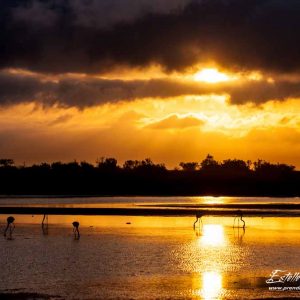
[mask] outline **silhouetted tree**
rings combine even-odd
[[[180,162],[179,166],[181,167],[183,171],[194,171],[198,169],[199,165],[199,163],[195,162]]]
[[[141,165],[141,162],[137,160],[128,160],[124,162],[123,167],[124,170],[133,170],[137,168]]]
[[[249,167],[249,166],[245,161],[237,159],[226,159],[228,160],[224,160],[220,165],[223,170],[228,170],[232,172],[246,172],[250,170]]]
[[[260,159],[253,163],[237,159],[228,159],[221,162],[216,161],[212,155],[208,155],[201,163],[193,162],[180,163],[182,170],[167,170],[164,164],[156,164],[149,158],[142,160],[126,160],[122,168],[117,165],[117,160],[113,158],[100,158],[95,166],[84,161],[79,163],[75,161],[65,163],[59,162],[35,164],[31,166],[23,166],[17,167],[13,166],[13,160],[0,159],[0,194],[22,194],[103,195],[209,195],[290,196],[300,196],[300,172],[295,170],[294,166],[283,164],[273,164]],[[199,172],[199,164],[202,167]]]
[[[101,157],[100,160],[97,160],[97,166],[99,170],[106,171],[114,171],[118,169],[117,162],[118,161],[114,158],[107,158]]]
[[[67,170],[71,172],[75,172],[79,170],[80,166],[78,162],[76,160],[72,162],[70,162],[64,165]]]
[[[10,167],[14,165],[14,160],[12,159],[0,159],[0,167]]]
[[[128,171],[129,170],[133,171],[135,170],[148,172],[146,171],[161,170],[166,170],[166,168],[164,164],[154,164],[150,158],[145,158],[147,159],[139,161],[137,160],[127,160],[123,165],[123,169]]]
[[[140,161],[138,167],[137,165],[137,170],[144,171],[153,171],[166,170],[166,168],[164,164],[154,164],[150,158],[146,158],[145,160]]]
[[[291,165],[282,164],[276,163],[278,164],[273,164],[269,162],[262,160],[256,160],[258,161],[254,162],[254,170],[255,172],[266,173],[272,174],[273,172],[282,173],[290,172],[294,171],[295,167]]]
[[[80,162],[80,167],[84,170],[89,171],[94,169],[94,166],[91,164],[85,161],[81,161],[83,162]]]
[[[50,170],[51,167],[50,164],[46,163],[42,163],[38,166],[36,167],[46,170]]]
[[[201,170],[205,171],[214,170],[218,168],[219,167],[219,163],[214,159],[212,155],[208,154],[206,158],[200,163],[201,167]]]
[[[51,165],[51,169],[53,170],[57,170],[58,171],[62,169],[63,167],[63,166],[62,162],[53,162]]]

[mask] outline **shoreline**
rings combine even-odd
[[[192,198],[201,197],[226,198],[230,198],[234,197],[239,198],[296,198],[294,199],[300,198],[300,195],[258,195],[260,194],[254,195],[253,194],[247,195],[248,194],[233,195],[227,194],[227,195],[197,194],[138,194],[97,194],[93,195],[87,194],[56,194],[52,195],[44,194],[19,194],[21,195],[15,194],[8,195],[4,194],[0,194],[0,200],[8,198],[9,199],[27,198],[30,199],[42,198],[47,199],[59,198],[63,199],[68,198],[131,198],[129,197],[136,198],[140,197],[151,198],[169,198],[188,197]]]
[[[85,215],[128,216],[209,216],[241,216],[239,215],[248,216],[265,216],[296,217],[300,217],[300,204],[294,204],[292,209],[290,205],[278,204],[275,209],[273,204],[268,205],[266,204],[263,205],[255,204],[250,207],[249,203],[244,209],[242,205],[232,205],[228,208],[224,207],[218,207],[214,208],[214,205],[207,205],[197,209],[193,208],[152,207],[148,208],[143,207],[127,208],[105,208],[55,207],[38,207],[36,206],[32,207],[4,206],[0,207],[0,214],[10,214],[33,215]]]

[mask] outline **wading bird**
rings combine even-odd
[[[80,238],[79,227],[79,222],[77,221],[75,221],[71,224],[73,225],[74,239],[78,239]]]
[[[9,229],[9,234],[8,239],[12,239],[12,234],[15,227],[15,225],[13,223],[15,219],[13,219],[15,218],[11,216],[7,218],[7,225],[4,231],[4,237],[6,237],[7,232]]]
[[[237,215],[234,219],[234,221],[233,228],[237,227],[239,228],[240,226],[239,225],[239,221],[240,219],[242,223],[243,221],[243,226],[240,228],[244,228],[245,230],[245,221],[243,219],[243,215],[241,211],[239,210],[237,211]],[[237,226],[235,226],[236,222],[236,218],[237,220]]]
[[[194,230],[195,230],[197,222],[199,221],[199,228],[202,228],[203,224],[202,219],[203,214],[199,212],[197,213],[196,214],[196,220],[193,225]]]

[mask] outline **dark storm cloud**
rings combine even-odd
[[[67,78],[54,81],[45,80],[45,78],[37,76],[28,76],[12,74],[3,71],[0,75],[0,105],[10,105],[27,102],[38,102],[50,106],[56,104],[63,106],[73,106],[81,108],[112,102],[127,101],[140,98],[155,97],[163,98],[202,92],[202,89],[196,88],[191,84],[172,80],[135,80],[129,81],[88,78],[88,79]]]
[[[258,104],[266,102],[272,100],[277,100],[281,101],[285,100],[289,98],[300,98],[300,81],[295,81],[279,80],[274,82],[262,81],[249,81],[242,84],[237,84],[230,87],[224,89],[224,92],[230,94],[231,102],[235,104],[243,104],[247,102],[250,102]]]
[[[188,95],[226,94],[230,96],[230,101],[235,104],[241,104],[249,102],[262,103],[271,100],[281,100],[300,97],[300,81],[295,81],[279,80],[272,83],[263,80],[259,81],[235,81],[216,84],[210,84],[180,80],[161,79],[149,80],[134,80],[128,81],[103,79],[88,77],[83,79],[74,77],[59,77],[54,80],[38,75],[33,76],[14,74],[4,71],[0,73],[0,106],[14,105],[19,103],[34,102],[40,103],[46,106],[51,106],[55,104],[62,106],[82,108],[109,103],[147,98],[165,98]]]
[[[257,69],[274,72],[298,72],[300,68],[300,0],[227,0],[167,1],[101,0],[97,1],[89,0],[60,1],[50,0],[2,0],[0,14],[0,67],[17,67],[45,72],[63,73],[68,72],[103,72],[116,65],[145,66],[154,63],[160,64],[167,70],[180,70],[199,62],[204,62],[211,58],[224,67],[242,70]]]

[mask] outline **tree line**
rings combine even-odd
[[[177,168],[170,170],[163,164],[156,164],[149,158],[142,160],[127,160],[120,166],[115,158],[99,158],[95,165],[84,161],[80,162],[75,161],[66,163],[59,162],[35,164],[28,166],[15,166],[13,159],[0,159],[0,194],[27,194],[34,195],[38,194],[57,195],[209,195],[260,196],[300,196],[300,172],[295,170],[294,166],[279,163],[275,164],[262,160],[258,160],[254,162],[237,159],[229,159],[218,162],[212,155],[208,154],[201,162],[180,162]]]

